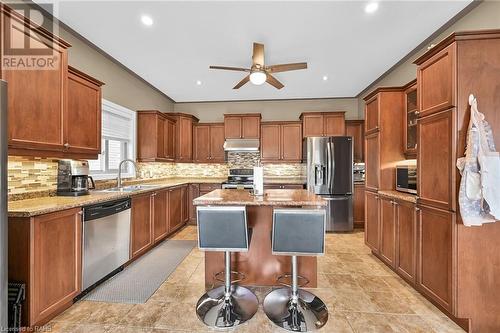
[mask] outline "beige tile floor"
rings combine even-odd
[[[373,256],[364,244],[362,231],[348,234],[327,234],[326,255],[319,258],[319,287],[310,290],[323,299],[329,309],[329,319],[327,325],[320,331],[331,333],[376,332],[433,333],[464,332],[431,304]],[[204,264],[203,253],[195,248],[168,279],[145,304],[132,305],[81,301],[53,320],[49,325],[52,332],[92,333],[111,332],[165,333],[170,332],[214,332],[199,322],[195,313],[195,305],[198,299],[204,292]],[[240,332],[287,332],[272,325],[260,308],[256,316],[242,326],[229,331]],[[196,227],[188,226],[175,235],[173,239],[196,239]],[[266,288],[255,288],[260,302],[270,289]]]

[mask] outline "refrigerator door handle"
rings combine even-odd
[[[334,186],[334,182],[335,162],[333,157],[334,155],[334,148],[332,142],[328,142],[327,145],[327,162],[328,172],[327,170],[328,176],[327,181],[330,193],[333,193]]]

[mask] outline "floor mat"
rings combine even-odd
[[[124,269],[124,270],[102,284],[85,296],[84,300],[94,301],[118,303],[138,304],[145,303],[154,293],[191,251],[196,245],[197,241],[185,240],[166,240],[148,253]]]

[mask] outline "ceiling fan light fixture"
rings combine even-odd
[[[261,71],[253,71],[250,75],[250,81],[255,85],[261,85],[266,82],[267,78],[267,76],[265,72]]]

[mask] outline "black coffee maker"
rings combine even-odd
[[[89,189],[95,189],[95,184],[93,178],[89,174],[89,166],[88,161],[80,160],[59,160],[58,165],[58,172],[57,195],[60,196],[80,196],[89,194]]]

